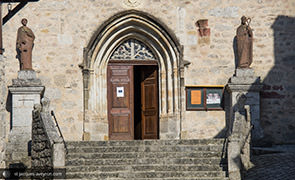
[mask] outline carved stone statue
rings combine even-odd
[[[34,43],[35,36],[31,29],[26,26],[28,21],[24,18],[21,20],[22,26],[18,29],[17,36],[16,44],[17,58],[19,59],[20,63],[20,70],[33,70],[32,67],[32,51]]]
[[[252,62],[253,54],[253,34],[249,24],[250,24],[251,20],[250,18],[245,18],[247,17],[243,16],[241,18],[241,24],[237,29],[237,44],[238,64],[238,68],[249,68]]]

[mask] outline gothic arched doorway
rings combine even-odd
[[[159,126],[158,118],[159,111],[158,108],[158,63],[152,51],[143,43],[135,39],[130,39],[125,41],[117,47],[111,56],[108,64],[107,77],[108,114],[109,130],[109,139],[114,140],[151,139],[158,139],[158,124]]]
[[[132,10],[118,14],[103,24],[93,36],[92,39],[84,52],[84,60],[81,65],[83,74],[84,94],[84,133],[90,134],[90,140],[102,140],[113,139],[111,131],[128,132],[124,139],[143,138],[175,139],[180,138],[181,126],[181,115],[183,108],[181,101],[184,99],[183,74],[183,66],[181,62],[181,49],[175,37],[157,21],[152,16],[142,12]],[[155,132],[152,137],[146,137],[141,133],[138,137],[137,121],[120,120],[114,126],[109,113],[111,111],[109,105],[113,97],[108,95],[109,90],[117,96],[117,90],[121,92],[123,86],[116,86],[116,88],[107,88],[110,86],[109,79],[110,66],[117,66],[121,64],[121,68],[131,66],[130,74],[134,77],[146,76],[139,73],[143,72],[149,74],[152,68],[157,76],[155,79],[157,92],[148,96],[158,97],[152,101],[157,101],[157,110],[156,114],[157,123],[157,127],[153,129],[149,126],[149,131]],[[133,126],[120,127],[120,123],[125,124],[134,123],[134,129],[127,129]],[[133,81],[131,89],[137,86],[136,81],[142,82],[143,79]],[[133,98],[140,93],[135,92],[130,102],[137,103]],[[140,132],[144,131],[142,119],[145,117],[141,117],[141,124]],[[133,117],[139,116],[137,111],[133,111]],[[126,51],[124,45],[134,48]],[[136,104],[129,107],[138,108]],[[140,98],[145,95],[141,91]],[[141,99],[141,105],[145,99]],[[149,124],[155,124],[154,121]],[[128,53],[131,54],[128,58]]]

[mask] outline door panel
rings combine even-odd
[[[115,133],[128,133],[129,129],[128,127],[130,126],[129,122],[130,116],[127,114],[120,114],[120,116],[117,116],[114,112],[112,115],[113,123],[113,127],[112,132]]]
[[[134,112],[134,108],[133,101],[134,103],[133,90],[133,66],[129,65],[116,65],[108,64],[108,90],[107,94],[108,100],[108,109],[109,131],[109,140],[134,140],[134,127],[133,122]]]
[[[142,116],[142,139],[157,139],[158,137],[158,95],[157,70],[157,66],[145,66],[142,68],[141,75],[141,98],[142,108],[141,112]]]

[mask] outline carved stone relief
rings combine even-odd
[[[140,5],[141,5],[141,4],[140,0],[123,0],[124,4],[130,7],[136,7]]]
[[[135,39],[129,39],[118,46],[112,54],[110,59],[115,60],[156,60],[156,59],[153,53],[149,47],[148,47],[143,43]]]

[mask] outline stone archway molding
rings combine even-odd
[[[100,28],[94,33],[88,45],[84,50],[84,57],[83,62],[80,66],[82,70],[84,93],[83,91],[84,105],[84,136],[83,140],[108,140],[107,101],[107,65],[112,52],[124,41],[132,38],[140,41],[147,45],[154,53],[158,61],[159,67],[159,93],[160,135],[160,139],[176,139],[180,138],[181,126],[181,120],[182,104],[184,88],[181,82],[184,79],[180,76],[183,72],[182,49],[176,38],[167,27],[150,15],[146,13],[134,10],[130,10],[117,14],[102,24]]]

